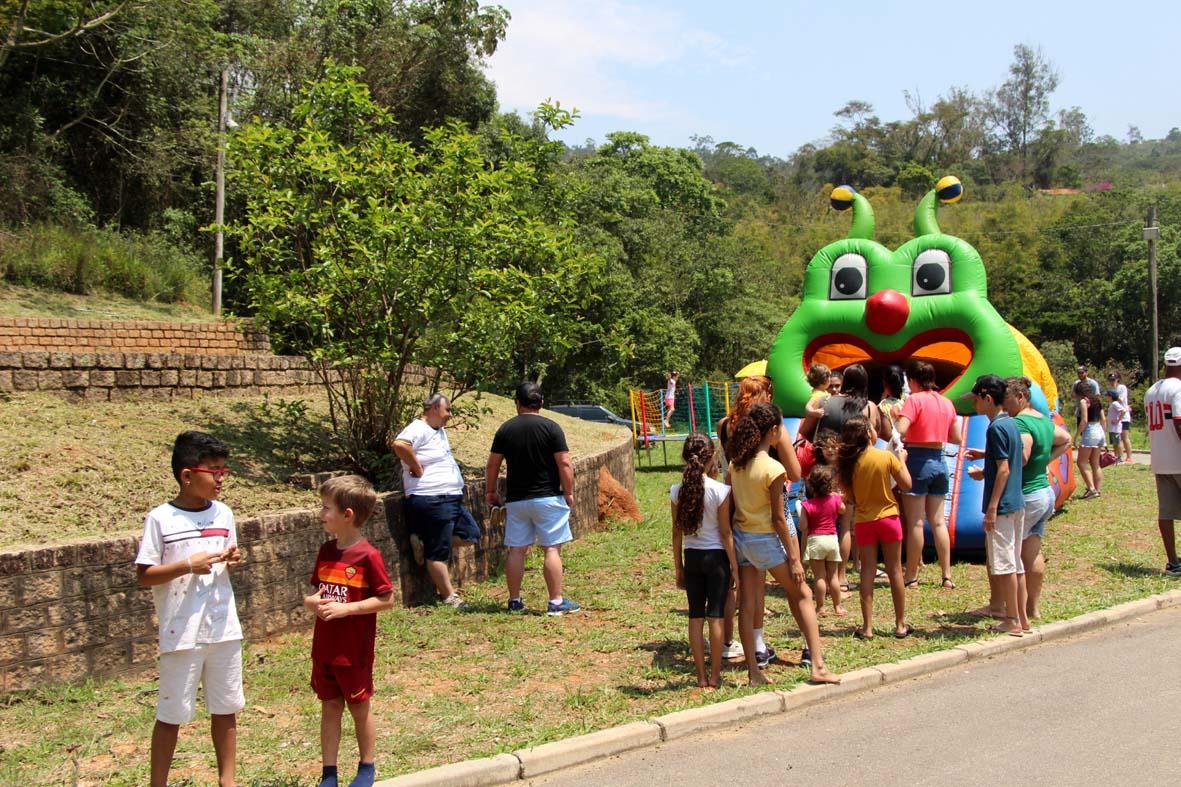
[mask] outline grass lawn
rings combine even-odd
[[[109,293],[96,293],[80,295],[54,290],[28,287],[0,282],[0,317],[45,317],[86,320],[132,320],[178,322],[216,321],[208,304],[168,303],[136,300]]]
[[[380,776],[385,776],[541,743],[667,712],[748,694],[743,670],[724,672],[725,686],[714,693],[696,690],[685,634],[685,596],[672,585],[667,489],[678,475],[666,470],[641,470],[637,489],[646,520],[589,536],[567,549],[567,592],[588,611],[584,614],[551,619],[535,612],[518,618],[502,611],[507,592],[499,579],[464,588],[476,611],[461,614],[443,606],[395,610],[381,615],[376,670]],[[0,782],[68,783],[76,769],[82,784],[145,784],[155,684],[146,680],[45,689],[0,700]],[[1149,468],[1131,465],[1109,471],[1101,500],[1074,503],[1050,524],[1046,547],[1049,564],[1043,608],[1046,623],[1178,586],[1159,572],[1163,561],[1155,526],[1155,496]],[[319,772],[318,704],[307,685],[310,631],[249,645],[245,657],[248,706],[239,721],[239,776],[243,785],[313,785]],[[821,619],[829,666],[840,672],[936,650],[984,636],[987,624],[963,613],[986,602],[986,579],[981,565],[957,564],[953,571],[959,590],[938,590],[936,573],[927,567],[922,589],[906,593],[917,635],[901,642],[885,635],[865,644],[851,638],[858,612],[843,620]],[[807,676],[797,665],[800,641],[782,592],[768,592],[768,638],[785,661],[768,669],[776,688],[789,688]],[[206,784],[215,782],[207,723],[200,721],[182,730],[173,784]],[[539,565],[534,560],[526,577],[525,600],[535,611],[545,600]],[[351,726],[347,721],[340,763],[357,761]],[[879,625],[889,621],[889,592],[880,587],[876,599]]]
[[[0,548],[10,549],[41,543],[61,543],[88,537],[141,532],[143,514],[175,493],[169,465],[172,443],[178,433],[190,429],[208,431],[224,439],[231,447],[230,465],[234,472],[223,499],[242,517],[270,510],[318,505],[314,493],[286,484],[291,473],[345,468],[348,463],[332,453],[326,400],[318,395],[301,398],[212,398],[166,402],[71,404],[52,394],[29,394],[0,398],[0,517]],[[448,429],[454,452],[469,476],[481,476],[494,430],[516,411],[510,399],[484,394],[478,403],[487,409],[475,426]],[[595,452],[625,436],[626,430],[546,413],[562,424],[575,455]],[[474,397],[461,397],[456,405],[475,402]]]

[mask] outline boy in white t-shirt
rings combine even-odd
[[[152,587],[159,626],[160,674],[156,722],[151,741],[151,786],[165,787],[181,725],[194,720],[198,682],[204,687],[205,701],[211,716],[211,731],[221,785],[235,783],[236,715],[245,705],[242,683],[241,654],[242,632],[228,571],[241,562],[232,510],[216,500],[229,469],[225,466],[229,450],[225,443],[205,433],[190,431],[177,436],[172,455],[172,471],[180,487],[175,499],[148,512],[136,564],[138,584]]]

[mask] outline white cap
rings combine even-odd
[[[1164,352],[1164,362],[1166,366],[1181,366],[1181,347],[1173,347]]]

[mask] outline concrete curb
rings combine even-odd
[[[1036,628],[1020,638],[1003,635],[905,659],[898,662],[867,667],[843,675],[841,685],[800,685],[790,691],[771,691],[677,712],[494,757],[447,765],[378,782],[376,787],[480,787],[510,783],[689,735],[716,727],[742,723],[763,716],[792,711],[838,697],[926,675],[969,662],[1027,648],[1064,637],[1076,635],[1168,607],[1181,605],[1181,588]]]
[[[517,751],[513,753],[521,762],[520,775],[521,779],[529,779],[543,774],[661,742],[663,733],[662,729],[658,724],[645,720]]]
[[[482,787],[511,783],[521,778],[521,762],[514,754],[500,754],[493,757],[460,762],[408,774],[391,779],[379,781],[376,787],[473,787]]]

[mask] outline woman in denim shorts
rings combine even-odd
[[[805,576],[797,539],[790,535],[783,507],[784,486],[787,475],[784,465],[768,456],[768,450],[778,442],[782,428],[782,414],[773,404],[762,403],[753,407],[747,416],[736,424],[730,439],[732,497],[734,506],[733,531],[740,572],[740,630],[751,685],[768,683],[760,671],[754,625],[755,609],[750,589],[763,584],[765,571],[785,588],[793,615],[802,633],[811,656],[811,680],[815,683],[839,683],[839,679],[825,668],[815,610]]]
[[[1103,474],[1099,459],[1107,438],[1104,433],[1102,401],[1098,395],[1089,395],[1078,399],[1078,423],[1077,442],[1078,446],[1077,467],[1086,487],[1081,499],[1091,499],[1099,496]]]

